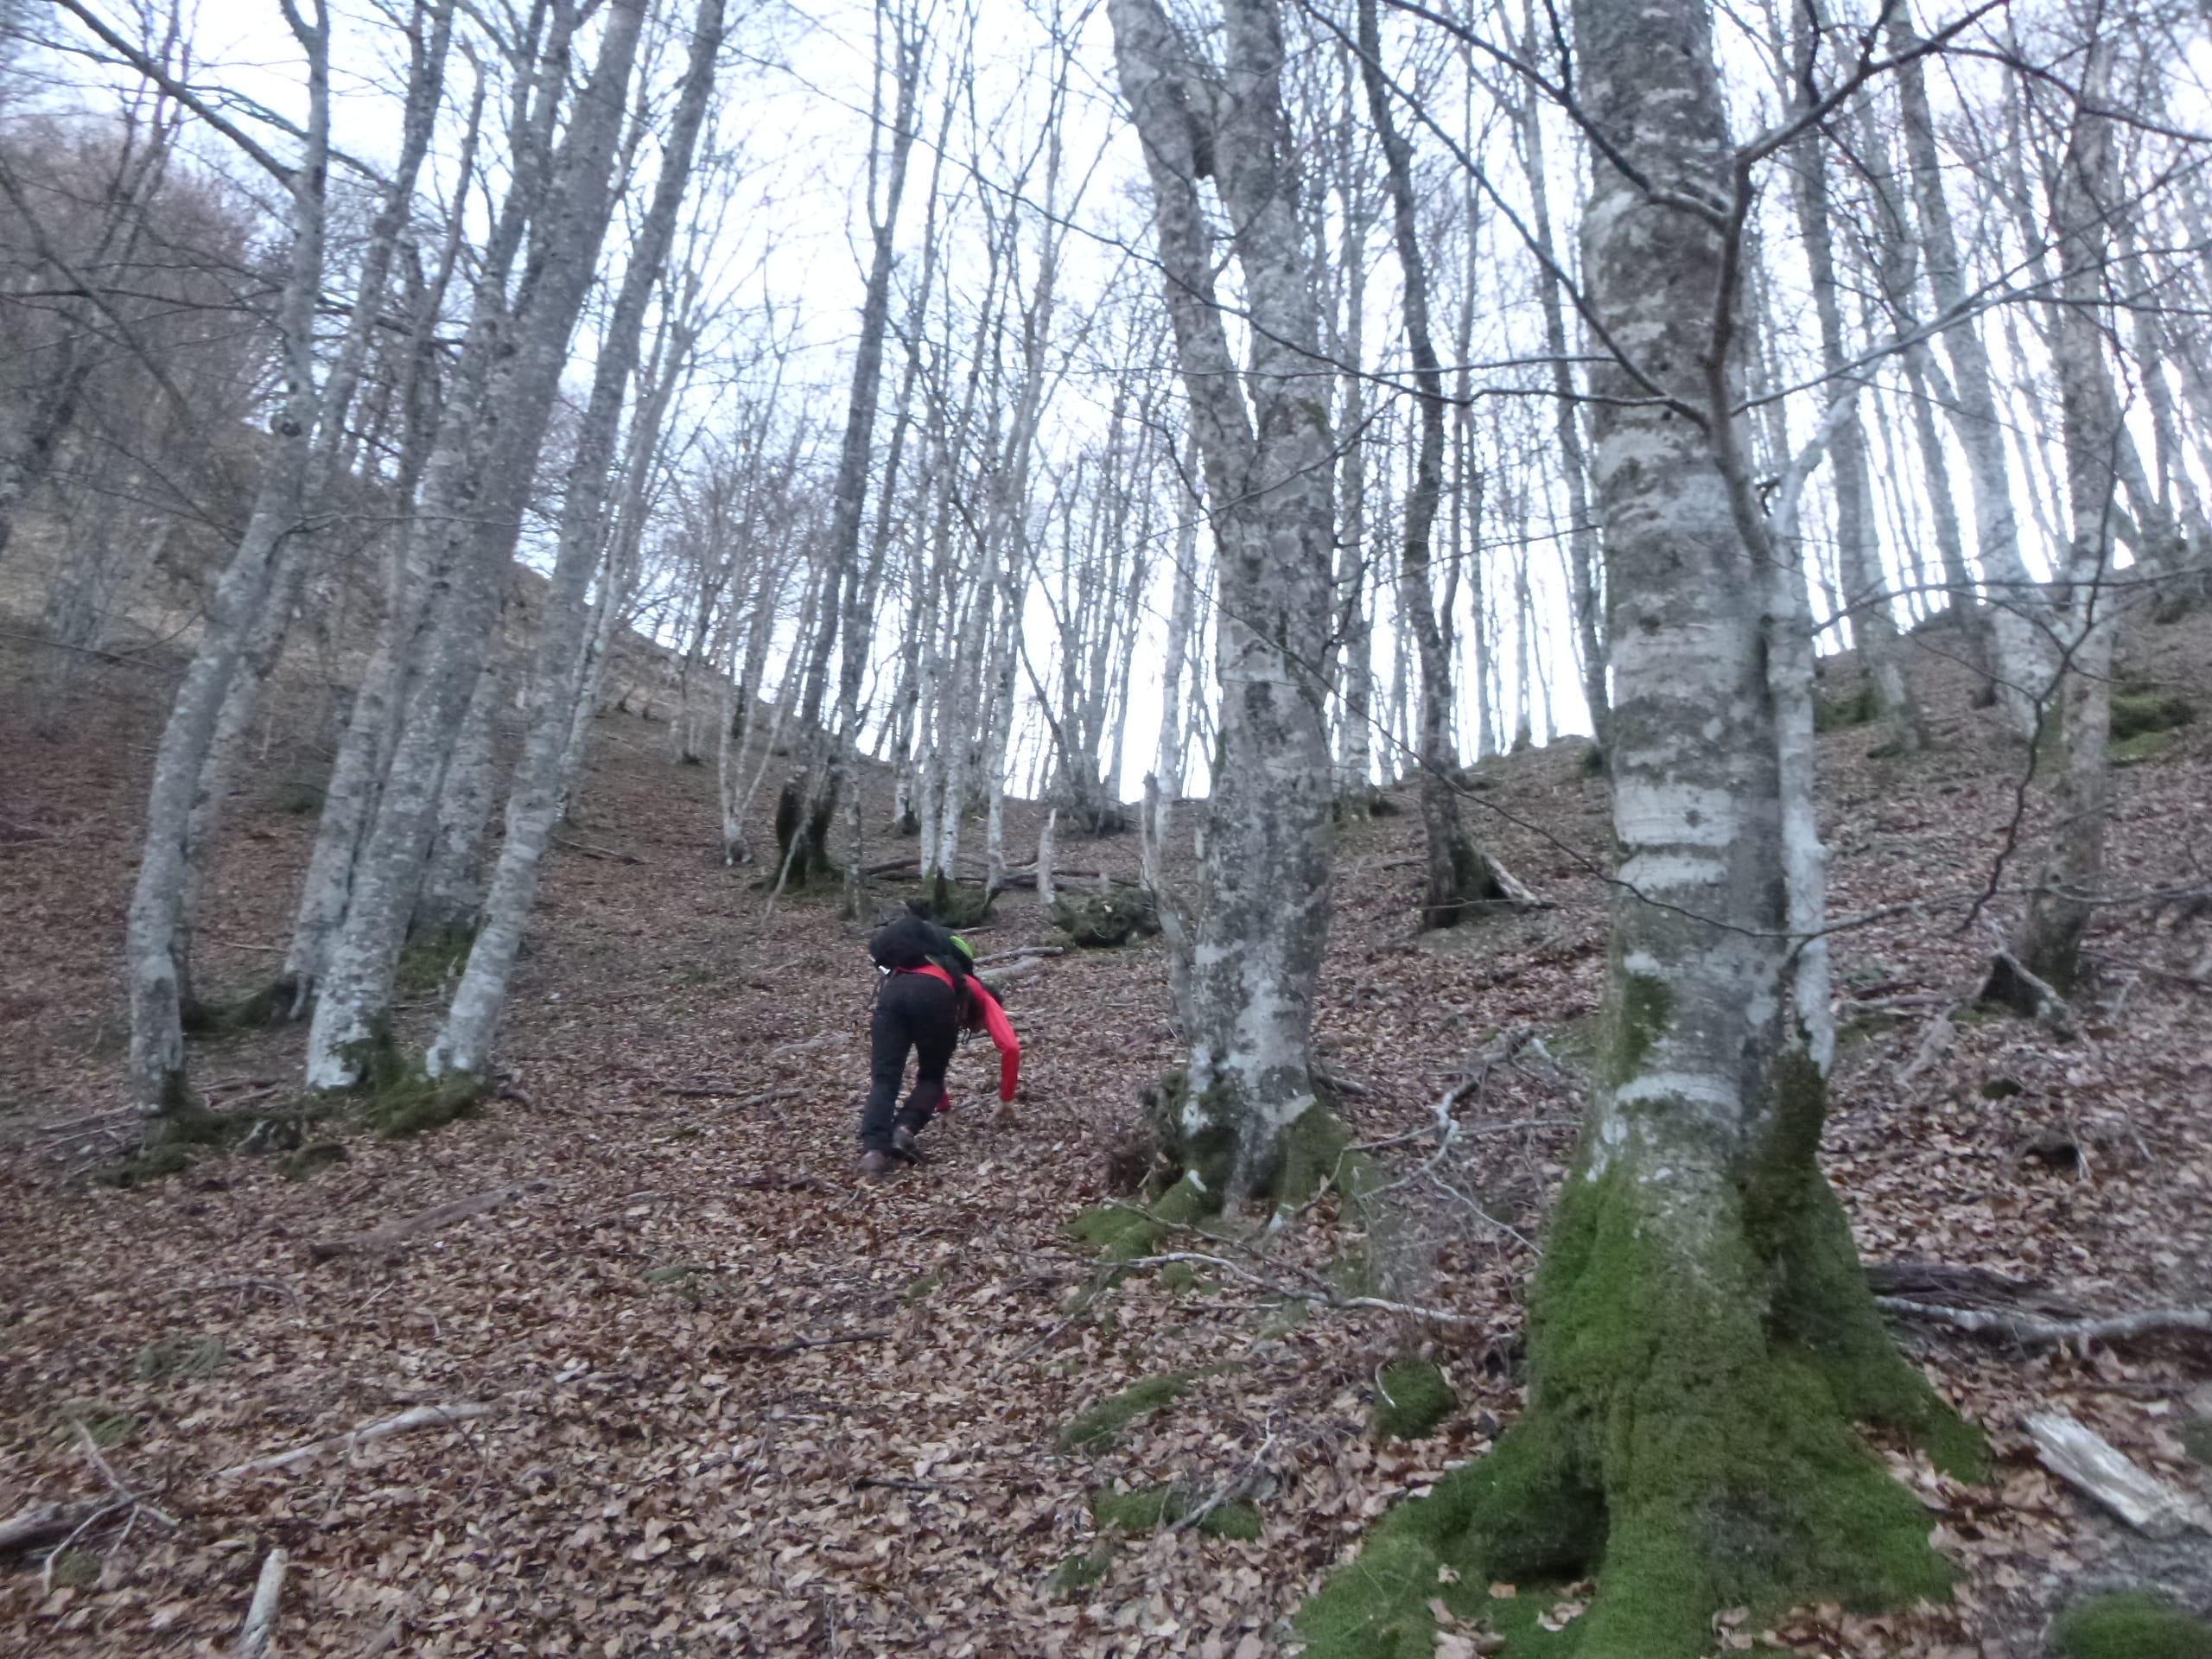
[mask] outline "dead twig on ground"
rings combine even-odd
[[[318,1262],[348,1254],[389,1255],[417,1236],[493,1211],[522,1194],[543,1190],[551,1185],[548,1180],[538,1179],[518,1182],[441,1205],[411,1217],[365,1232],[313,1241],[309,1245],[310,1255]]]
[[[872,1330],[864,1332],[835,1334],[823,1337],[795,1338],[781,1344],[742,1344],[723,1351],[727,1355],[768,1358],[785,1357],[808,1350],[856,1343],[892,1340],[895,1333],[887,1330]]]
[[[217,1471],[213,1478],[219,1480],[249,1474],[285,1469],[334,1451],[349,1455],[359,1447],[422,1427],[452,1425],[493,1414],[502,1408],[496,1403],[462,1402],[417,1407],[401,1414],[280,1452],[252,1459]]]
[[[647,861],[637,855],[575,841],[556,835],[547,837],[552,846],[590,858],[633,866],[642,866]]]

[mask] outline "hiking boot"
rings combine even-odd
[[[872,1148],[863,1153],[859,1163],[859,1172],[864,1177],[871,1179],[884,1179],[894,1172],[895,1162],[891,1153],[879,1148]]]
[[[904,1127],[894,1128],[893,1137],[893,1150],[899,1156],[916,1163],[925,1162],[926,1159],[915,1132]]]

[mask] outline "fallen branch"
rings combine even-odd
[[[264,1560],[250,1605],[234,1649],[236,1659],[261,1659],[270,1649],[288,1563],[284,1549],[272,1548]]]
[[[946,1490],[941,1484],[913,1479],[864,1476],[855,1479],[851,1484],[853,1491],[880,1490],[894,1490],[932,1493]]]
[[[1066,954],[1066,947],[1057,945],[1030,945],[984,956],[978,958],[974,965],[978,968],[1031,957],[1055,957]]]
[[[873,1330],[857,1332],[836,1334],[824,1337],[796,1338],[782,1344],[742,1344],[721,1351],[729,1357],[746,1356],[769,1358],[785,1357],[808,1350],[850,1344],[892,1339],[894,1332],[886,1330]]]
[[[404,1219],[361,1233],[313,1241],[309,1246],[310,1255],[318,1262],[348,1254],[389,1254],[417,1236],[440,1230],[498,1208],[518,1196],[547,1188],[551,1183],[541,1178],[516,1183],[446,1203]]]
[[[349,1453],[364,1446],[422,1427],[454,1424],[493,1414],[500,1409],[498,1404],[465,1402],[414,1408],[399,1414],[283,1451],[248,1460],[217,1471],[213,1478],[220,1479],[287,1468],[330,1452]]]
[[[643,858],[631,854],[602,848],[552,835],[548,836],[550,842],[556,847],[590,858],[633,866],[642,866],[646,862]]]
[[[1949,1325],[1971,1334],[2017,1342],[2025,1345],[2049,1345],[2071,1342],[2115,1342],[2167,1332],[2212,1333],[2212,1311],[2199,1309],[2155,1309],[2130,1313],[2069,1320],[2051,1320],[2024,1315],[1948,1306],[1901,1297],[1877,1295],[1874,1300],[1883,1311],[1908,1318]]]
[[[2139,1467],[2107,1441],[2073,1417],[2063,1413],[2045,1413],[2029,1417],[2023,1425],[2048,1469],[2107,1507],[2135,1529],[2154,1538],[2171,1537],[2188,1526],[2212,1532],[2212,1522],[2190,1496]]]
[[[7,1554],[34,1547],[48,1540],[72,1535],[84,1522],[112,1505],[86,1501],[34,1504],[0,1522],[0,1554]]]

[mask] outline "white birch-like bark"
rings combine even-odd
[[[1145,152],[1167,303],[1221,550],[1217,601],[1217,750],[1190,969],[1190,1061],[1180,1128],[1212,1167],[1203,1177],[1230,1198],[1269,1188],[1277,1169],[1282,1130],[1314,1104],[1310,1023],[1329,909],[1328,824],[1333,777],[1319,674],[1332,618],[1332,448],[1325,406],[1308,390],[1322,363],[1314,287],[1302,259],[1294,149],[1281,102],[1282,40],[1274,0],[1224,0],[1220,83],[1211,86],[1155,0],[1109,0],[1120,80]],[[1197,186],[1205,172],[1220,185],[1251,323],[1247,364],[1232,354],[1213,283],[1214,251]]]
[[[537,648],[534,680],[538,696],[506,812],[506,834],[480,929],[447,1017],[425,1059],[429,1074],[484,1072],[535,893],[544,849],[556,821],[571,761],[570,712],[582,661],[588,613],[586,599],[604,529],[607,498],[626,392],[637,370],[647,307],[663,276],[708,109],[723,34],[724,0],[701,0],[693,19],[690,59],[661,158],[652,200],[629,252],[629,264],[607,326],[582,429],[567,478],[558,547]],[[665,401],[649,397],[638,419],[658,418]],[[653,440],[648,435],[632,448],[649,454]]]
[[[1173,805],[1185,793],[1187,732],[1181,704],[1186,665],[1196,671],[1192,639],[1196,597],[1198,534],[1203,504],[1185,486],[1176,490],[1179,515],[1173,558],[1170,606],[1162,672],[1161,713],[1153,776],[1157,779],[1155,817],[1151,835],[1164,848],[1169,838]],[[1191,479],[1198,465],[1194,448],[1186,443],[1184,457],[1176,470],[1179,482]]]
[[[413,213],[416,185],[442,99],[456,0],[416,1],[408,28],[411,57],[402,116],[400,151],[368,232],[346,327],[325,379],[304,497],[310,512],[322,507],[335,480],[346,473],[342,454],[352,411],[375,332],[384,318],[398,242]],[[190,832],[187,890],[180,919],[179,971],[189,987],[190,941],[220,847],[225,808],[267,683],[278,665],[321,539],[320,527],[303,525],[300,533],[288,537],[277,554],[268,596],[231,683],[198,785]],[[427,337],[433,317],[418,314],[415,334]],[[463,144],[464,171],[474,149],[474,123]]]
[[[315,319],[323,279],[329,122],[329,19],[318,3],[307,13],[288,14],[308,61],[308,114],[299,157],[285,181],[290,202],[291,245],[277,314],[286,388],[251,517],[233,557],[217,585],[201,643],[179,690],[156,755],[148,804],[144,848],[128,915],[126,938],[131,1029],[129,1076],[132,1101],[143,1114],[158,1115],[182,1104],[186,1089],[175,935],[185,893],[191,815],[222,707],[269,594],[274,567],[287,538],[302,531],[321,397],[315,373]]]
[[[1462,826],[1459,807],[1458,760],[1449,729],[1454,702],[1449,631],[1449,589],[1440,615],[1431,579],[1433,532],[1441,491],[1446,434],[1444,379],[1431,333],[1428,266],[1421,244],[1410,145],[1398,129],[1381,59],[1382,48],[1377,0],[1359,0],[1357,22],[1360,66],[1370,113],[1383,151],[1395,243],[1402,270],[1405,331],[1414,373],[1421,426],[1411,485],[1406,494],[1399,563],[1400,613],[1410,621],[1420,658],[1421,696],[1418,763],[1427,872],[1421,925],[1432,928],[1457,925],[1470,905],[1503,895],[1501,880]]]
[[[1902,5],[1889,18],[1889,43],[1899,64],[1900,106],[1923,256],[1939,318],[1955,318],[1940,334],[1955,394],[1947,411],[1967,462],[1976,525],[1976,563],[1986,595],[1990,664],[2000,702],[2018,734],[2026,736],[2037,728],[2038,707],[2051,682],[2042,635],[2045,602],[2024,563],[2005,449],[2005,426],[1997,409],[1993,373],[1979,327],[1969,315],[1961,258],[1942,178],[1942,161],[1919,50],[1923,45]]]
[[[1920,711],[1904,672],[1889,580],[1881,553],[1865,427],[1854,398],[1829,439],[1839,569],[1861,673],[1891,748],[1907,753],[1925,746]],[[1816,131],[1800,143],[1792,170],[1796,214],[1808,264],[1823,369],[1832,381],[1851,372],[1834,251],[1825,134]],[[1817,58],[1818,26],[1802,3],[1797,10],[1796,53],[1802,62]]]
[[[358,689],[325,793],[324,807],[279,985],[291,992],[294,1017],[307,1007],[320,986],[350,901],[365,837],[376,814],[399,734],[399,709],[416,664],[423,615],[437,569],[440,537],[426,530],[419,515],[401,530],[383,630]],[[563,104],[578,15],[573,0],[558,0],[532,14],[531,29],[514,52],[529,73],[518,78],[508,137],[512,176],[496,221],[476,257],[473,329],[445,389],[436,419],[415,419],[416,399],[409,397],[410,429],[395,493],[413,507],[435,463],[443,465],[465,450],[474,404],[483,396],[509,279],[547,182],[556,118]],[[462,204],[456,201],[447,228],[439,273],[414,313],[417,365],[427,353],[463,238]],[[479,81],[463,160],[470,159],[486,92]]]
[[[1567,542],[1570,587],[1583,696],[1601,756],[1610,746],[1610,702],[1597,529],[1589,500],[1587,454],[1583,438],[1581,407],[1569,354],[1562,296],[1564,280],[1552,231],[1542,115],[1545,100],[1529,91],[1520,100],[1520,138],[1530,200],[1530,226],[1539,264],[1538,283],[1543,314],[1545,346],[1555,400],[1554,423],[1569,515]],[[1535,38],[1533,5],[1523,3],[1523,36],[1532,43]]]
[[[2102,883],[2109,804],[2110,677],[2120,597],[2108,585],[2119,482],[2116,462],[2123,417],[2105,356],[2105,341],[2113,327],[2108,277],[2112,226],[2120,204],[2113,122],[2097,110],[2111,87],[2113,50],[2111,41],[2091,38],[2082,92],[2061,166],[2052,207],[2060,268],[2054,359],[2060,389],[2070,533],[2055,614],[2066,664],[2059,690],[2065,760],[2054,804],[2057,828],[2054,845],[2037,884],[2015,955],[2030,971],[2063,994],[2071,993],[2081,972],[2081,946]]]
[[[434,815],[435,830],[408,925],[408,938],[426,940],[459,938],[476,927],[486,896],[485,838],[493,803],[495,727],[504,693],[495,640],[486,640],[484,664],[478,672],[446,764]]]
[[[365,836],[343,924],[334,942],[308,1033],[308,1082],[318,1090],[349,1086],[361,1077],[384,1015],[452,740],[462,715],[516,537],[574,326],[588,289],[613,205],[616,153],[645,11],[643,0],[609,0],[598,57],[570,116],[521,278],[522,307],[510,318],[499,294],[482,290],[463,353],[496,355],[482,372],[483,402],[475,419],[453,420],[426,472],[422,535],[437,538],[417,670],[398,706],[399,735],[374,820]]]

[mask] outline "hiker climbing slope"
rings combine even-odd
[[[945,1101],[944,1077],[961,1032],[986,1030],[1001,1055],[1001,1101],[1012,1101],[1019,1077],[1020,1042],[1000,1002],[974,975],[972,951],[960,937],[918,917],[906,915],[878,930],[869,941],[869,952],[883,976],[875,1001],[871,1028],[871,1084],[860,1127],[863,1174],[888,1173],[898,1157],[918,1159],[918,1135]],[[917,1056],[916,1082],[902,1108],[895,1105],[910,1050]]]

